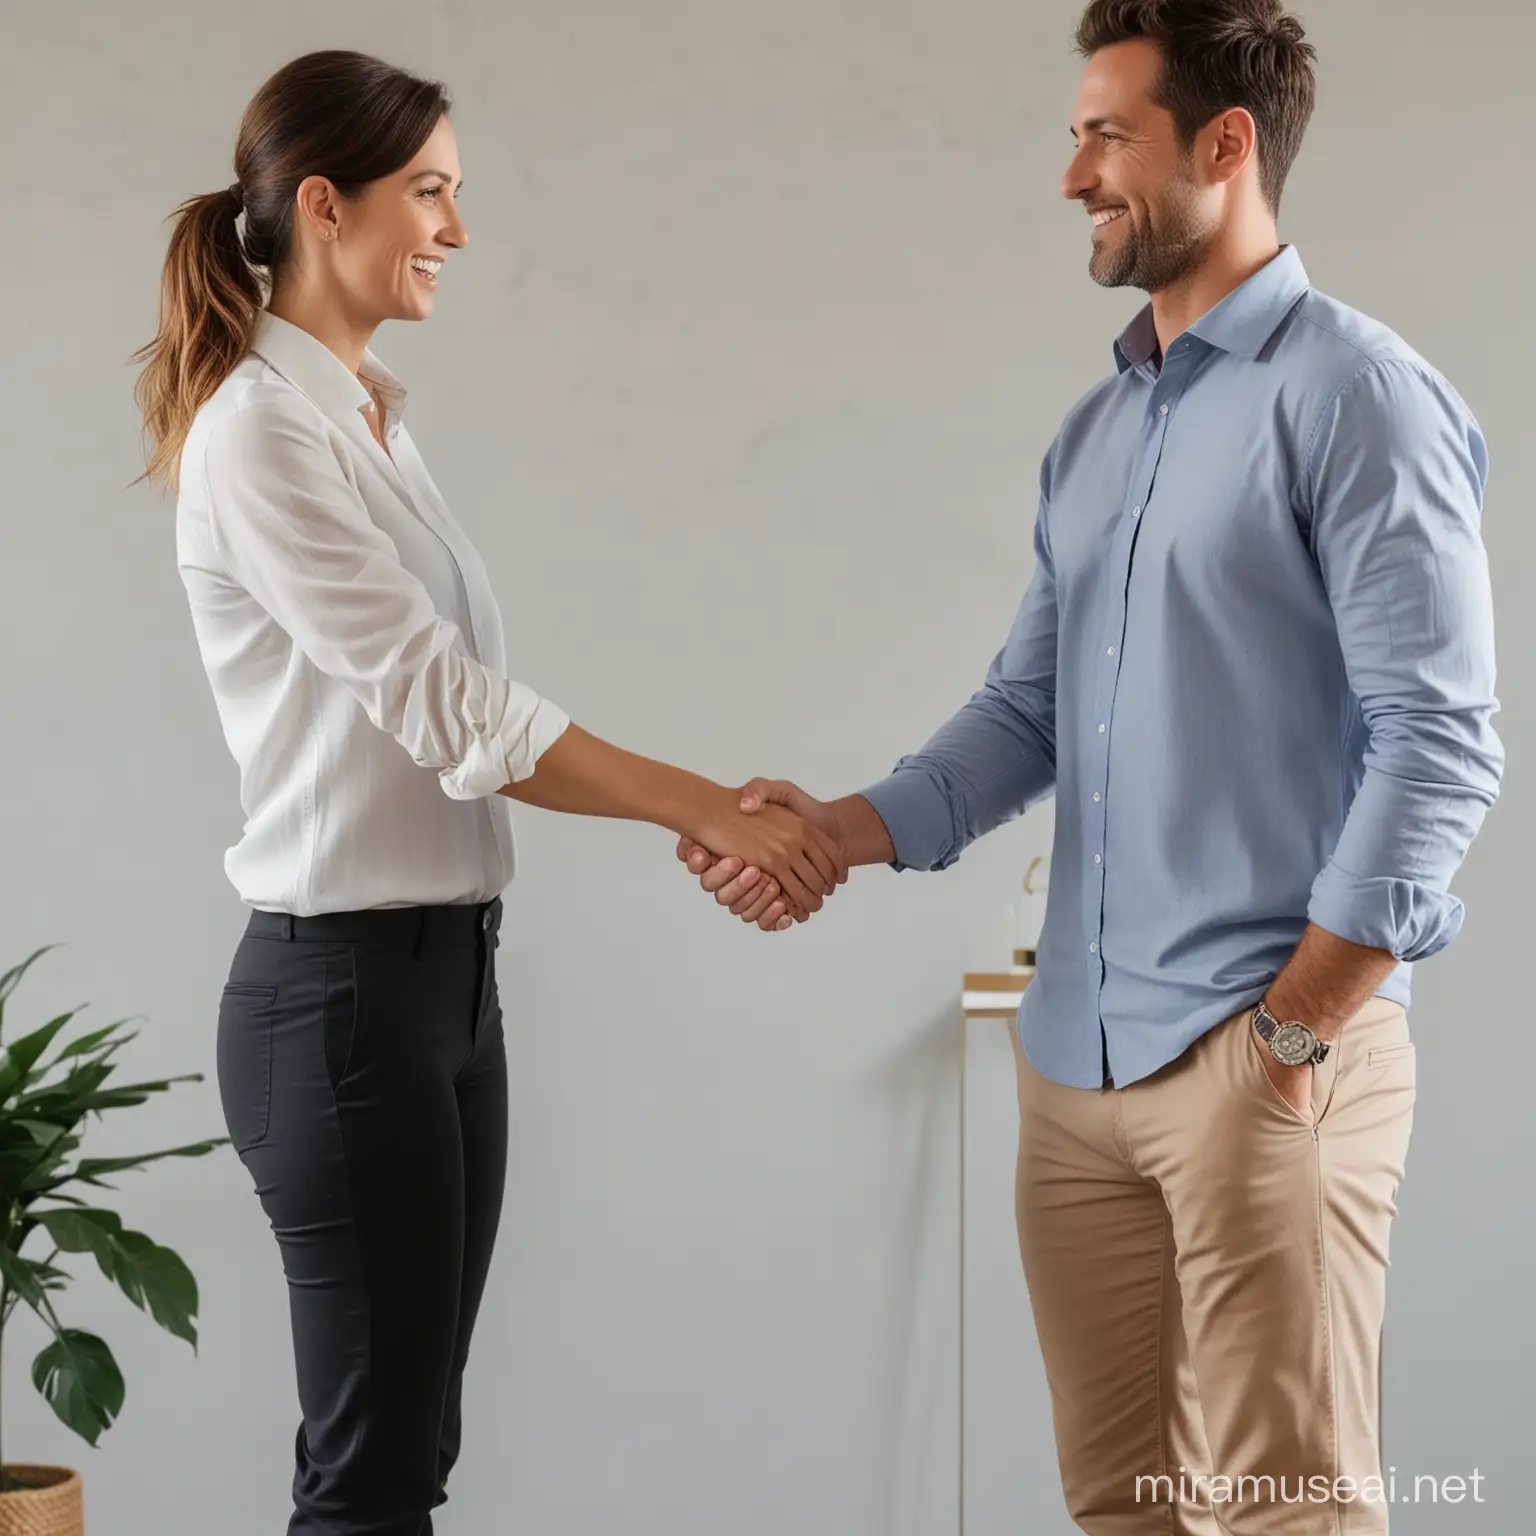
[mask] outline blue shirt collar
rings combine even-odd
[[[1308,290],[1311,284],[1295,246],[1283,246],[1278,255],[1188,327],[1188,333],[1211,346],[1248,359],[1256,358],[1298,301]],[[1118,373],[1145,365],[1156,354],[1158,341],[1150,302],[1139,312],[1115,342],[1114,352]]]

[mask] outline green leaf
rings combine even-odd
[[[54,1123],[72,1124],[87,1112],[83,1101],[103,1085],[116,1069],[113,1064],[92,1060],[73,1067],[61,1078],[45,1083],[17,1097],[13,1107],[15,1112]]]
[[[78,1037],[63,1048],[55,1059],[53,1065],[103,1047],[103,1054],[118,1049],[137,1037],[138,1031],[115,1040],[110,1038],[114,1031],[130,1020],[124,1019]]]
[[[229,1146],[229,1137],[218,1137],[211,1141],[191,1141],[182,1147],[171,1147],[163,1152],[143,1152],[137,1157],[84,1157],[73,1167],[40,1190],[58,1201],[66,1198],[54,1192],[67,1184],[94,1184],[102,1189],[111,1189],[111,1184],[104,1184],[100,1176],[104,1174],[119,1174],[132,1167],[142,1167],[147,1163],[156,1163],[165,1157],[204,1157],[217,1147]]]
[[[136,1269],[150,1314],[164,1329],[187,1342],[197,1354],[196,1318],[199,1304],[198,1283],[189,1268],[176,1252],[154,1242],[145,1234],[126,1230],[121,1237],[122,1248]]]
[[[58,1126],[45,1121],[25,1118],[11,1114],[0,1118],[0,1146],[9,1147],[18,1145],[33,1148],[50,1146],[59,1139],[61,1132]]]
[[[7,1245],[0,1243],[0,1274],[7,1285],[33,1308],[43,1313],[46,1303],[44,1289],[37,1275],[38,1265],[20,1255]]]
[[[34,1362],[33,1381],[62,1421],[93,1445],[121,1411],[125,1393],[121,1374],[106,1342],[88,1333],[61,1327],[50,1296],[69,1287],[74,1275],[56,1262],[61,1252],[92,1254],[103,1274],[161,1326],[197,1349],[198,1284],[181,1257],[140,1232],[126,1229],[117,1214],[99,1209],[62,1190],[70,1182],[108,1188],[106,1176],[168,1157],[201,1156],[229,1142],[222,1137],[137,1156],[76,1159],[85,1122],[110,1110],[141,1105],[179,1083],[204,1081],[201,1072],[148,1082],[117,1083],[117,1055],[138,1033],[123,1019],[66,1040],[63,1031],[81,1010],[74,1009],[12,1041],[0,1038],[0,1328],[4,1327],[22,1301],[42,1317],[56,1337]],[[29,968],[55,945],[42,948],[0,977],[0,1025],[9,999]],[[55,1244],[42,1261],[22,1257],[21,1250],[36,1227],[43,1227]],[[39,1213],[34,1202],[47,1195],[50,1209]]]
[[[47,945],[37,950],[23,962],[0,977],[0,1014],[3,1014],[3,1005],[27,970],[43,955],[62,945]]]
[[[35,1197],[38,1186],[55,1177],[59,1166],[80,1146],[79,1138],[59,1128],[53,1128],[53,1142],[41,1147],[34,1145],[0,1149],[0,1200],[8,1205]]]
[[[59,1016],[8,1046],[0,1046],[0,1102],[8,1099],[18,1086],[31,1078],[35,1064],[62,1027],[80,1010],[76,1009]]]
[[[144,1234],[124,1229],[117,1214],[100,1209],[67,1209],[33,1213],[38,1223],[46,1228],[58,1248],[66,1252],[91,1252],[102,1270],[135,1304],[147,1310],[162,1327],[196,1347],[197,1284],[189,1269],[174,1251],[156,1244]]]
[[[32,1368],[33,1383],[63,1422],[94,1447],[102,1434],[121,1411],[125,1397],[123,1377],[107,1344],[100,1338],[80,1330],[61,1329],[54,1340],[37,1355]]]
[[[66,1159],[76,1151],[80,1144],[80,1137],[61,1132],[56,1144],[35,1154],[32,1167],[21,1180],[17,1197],[27,1202],[36,1199],[44,1186],[60,1175],[59,1171]]]
[[[38,1161],[35,1149],[12,1149],[0,1151],[0,1204],[9,1207],[20,1197],[23,1185],[36,1166]]]
[[[50,1254],[48,1259],[43,1261],[25,1261],[38,1285],[45,1292],[63,1291],[74,1278],[72,1272],[63,1269],[52,1262],[55,1255]],[[23,1298],[14,1288],[7,1287],[3,1305],[0,1309],[0,1329],[4,1328],[15,1308]],[[55,1322],[42,1307],[34,1305],[34,1309],[46,1320],[51,1328]]]
[[[71,1123],[88,1113],[141,1104],[152,1094],[167,1092],[175,1083],[203,1081],[203,1073],[190,1073],[165,1080],[128,1084],[109,1089],[92,1088],[86,1091],[65,1093],[46,1090],[26,1100],[26,1106],[32,1117]]]

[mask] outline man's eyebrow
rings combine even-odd
[[[1098,132],[1107,127],[1123,127],[1127,126],[1121,120],[1108,116],[1101,116],[1085,120],[1083,127],[1086,132]],[[1068,126],[1073,137],[1077,137],[1077,128]]]

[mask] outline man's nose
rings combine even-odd
[[[1063,175],[1061,183],[1061,193],[1067,200],[1080,200],[1086,192],[1096,184],[1097,179],[1091,170],[1083,149],[1079,148],[1074,154]]]

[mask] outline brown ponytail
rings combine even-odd
[[[175,488],[181,453],[194,416],[243,358],[273,279],[292,251],[292,210],[299,185],[309,176],[325,176],[343,197],[356,197],[367,183],[398,171],[418,152],[451,104],[446,88],[361,53],[331,49],[303,56],[281,69],[258,91],[244,113],[235,153],[236,183],[224,191],[191,198],[177,209],[162,275],[157,335],[132,358],[144,365],[133,390],[143,418],[148,450],[145,478]]]
[[[158,331],[155,339],[134,355],[134,361],[145,363],[134,390],[151,448],[145,478],[175,488],[179,455],[196,412],[213,394],[245,354],[263,298],[261,285],[241,249],[237,226],[241,200],[238,184],[224,191],[188,199],[177,211],[162,274]]]

